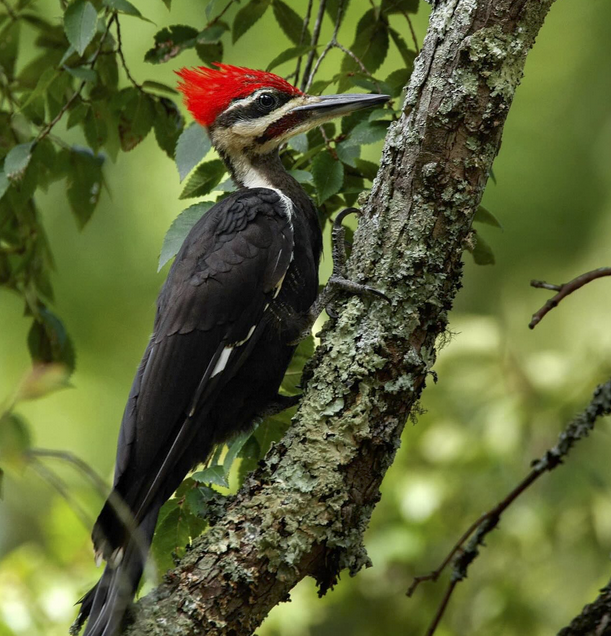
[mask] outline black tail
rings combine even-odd
[[[80,612],[70,633],[78,633],[85,620],[88,620],[83,636],[116,636],[120,631],[125,613],[134,596],[144,569],[148,549],[151,543],[159,510],[155,508],[146,515],[141,524],[128,542],[119,565],[113,566],[107,564],[99,582],[82,598]]]

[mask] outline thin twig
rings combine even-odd
[[[545,315],[559,304],[561,300],[595,279],[608,276],[611,276],[611,267],[602,267],[583,274],[564,284],[558,285],[553,285],[543,281],[533,280],[530,283],[532,287],[546,289],[559,292],[551,298],[533,315],[529,325],[529,329],[534,329],[536,325],[540,322]]]
[[[312,47],[316,47],[319,39],[326,4],[326,0],[320,0],[319,8],[312,35],[311,43]],[[310,76],[315,54],[315,48],[312,48],[307,58],[303,76],[301,90],[305,92],[310,82]]]
[[[418,44],[417,38],[415,32],[412,21],[409,15],[406,11],[402,11],[402,13],[406,19],[407,20],[410,31],[415,49],[416,53],[419,54],[420,50]]]
[[[46,482],[57,491],[60,495],[68,504],[79,518],[84,527],[88,530],[92,527],[92,520],[89,515],[70,493],[70,490],[62,479],[35,457],[33,457],[30,466],[39,476],[42,480]]]
[[[212,20],[208,23],[207,27],[209,27],[215,24],[221,19],[230,7],[234,4],[235,0],[229,0],[228,4],[227,4],[221,12]]]
[[[597,387],[589,404],[585,410],[574,418],[560,435],[555,446],[538,459],[532,462],[532,470],[506,497],[472,524],[455,545],[439,567],[427,575],[415,577],[407,593],[408,597],[412,595],[420,583],[426,580],[435,581],[450,562],[454,558],[451,579],[445,594],[426,635],[433,636],[457,583],[466,578],[468,569],[479,553],[479,547],[483,545],[484,538],[497,526],[504,511],[543,474],[552,470],[561,465],[575,443],[587,437],[600,417],[611,415],[611,379],[604,384]]]
[[[140,552],[143,563],[147,562],[149,546],[136,522],[135,518],[128,506],[120,495],[114,490],[110,491],[105,481],[84,461],[75,455],[67,451],[60,451],[48,449],[38,449],[34,448],[26,451],[25,456],[33,464],[42,465],[38,458],[52,458],[61,460],[75,467],[89,479],[101,496],[105,498],[119,519],[124,525],[126,530]],[[156,578],[154,563],[147,563],[147,569],[151,574],[152,580]],[[65,497],[67,501],[71,502],[69,497]],[[91,523],[87,523],[87,527],[91,527]]]
[[[329,52],[337,43],[337,37],[340,25],[344,2],[344,0],[341,0],[338,5],[338,11],[336,17],[333,35],[321,54],[317,59],[314,67],[308,77],[304,70],[304,82],[307,76],[307,82],[304,89],[304,93],[308,91],[318,70],[321,63]]]
[[[440,603],[435,616],[432,622],[427,631],[425,636],[432,636],[436,630],[444,614],[450,599],[455,587],[458,583],[458,581],[452,581],[448,587],[441,602]]]
[[[51,458],[58,459],[70,464],[76,468],[88,478],[98,492],[103,498],[107,497],[110,489],[106,482],[84,461],[72,453],[67,451],[61,451],[49,449],[31,448],[26,453],[26,455],[35,459],[40,458]]]
[[[61,120],[63,116],[74,102],[80,95],[86,85],[86,81],[84,79],[73,94],[63,106],[57,114],[41,131],[35,139],[35,143],[42,141],[51,131],[56,124]],[[109,19],[104,32],[101,37],[100,42],[89,63],[89,68],[93,69],[98,58],[110,29],[111,25],[117,14],[115,12],[112,17]]]
[[[342,45],[338,42],[335,42],[334,46],[342,51],[349,56],[358,64],[361,69],[363,73],[369,76],[373,79],[375,79],[368,70],[365,66],[363,62],[350,50]]]
[[[328,137],[324,129],[324,125],[321,125],[318,127],[328,151],[335,160],[338,160],[337,152],[331,145],[331,141]]]
[[[117,13],[116,15],[115,13],[114,20],[116,26],[117,42],[117,51],[119,55],[120,60],[127,77],[134,87],[141,91],[143,90],[142,85],[137,82],[133,77],[130,72],[125,59],[122,47],[122,43],[120,23]]]
[[[300,36],[299,45],[303,44],[304,39],[309,23],[311,17],[311,13],[313,5],[313,0],[308,0],[308,4],[303,22],[302,30]],[[300,55],[297,61],[296,68],[294,75],[295,77],[295,85],[298,85],[299,81],[300,70],[302,59]]]

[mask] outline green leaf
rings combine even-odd
[[[181,183],[187,175],[201,162],[211,149],[211,143],[205,129],[195,121],[183,131],[178,140],[176,147],[176,163],[178,170]]]
[[[274,15],[281,29],[294,44],[298,45],[311,42],[311,34],[307,28],[303,34],[304,21],[297,12],[281,0],[273,0],[273,9]]]
[[[344,163],[352,167],[356,167],[355,160],[359,158],[361,153],[361,149],[359,145],[354,143],[350,138],[337,144],[335,149],[339,159]]]
[[[311,335],[300,342],[286,372],[282,382],[282,389],[287,392],[293,394],[297,394],[301,391],[299,386],[301,381],[304,366],[312,356],[314,351],[314,340]]]
[[[64,15],[64,30],[68,40],[72,46],[76,49],[80,56],[84,55],[85,50],[94,37],[96,30],[98,16],[95,7],[87,0],[75,0],[67,9]]]
[[[65,365],[71,373],[75,367],[75,354],[72,342],[68,335],[62,322],[56,315],[44,306],[40,309],[38,317],[34,321],[28,335],[28,347],[33,361],[39,363],[59,363]]]
[[[271,0],[252,0],[239,10],[234,19],[233,28],[233,43],[235,44],[239,38],[243,36],[264,14],[271,4]]]
[[[172,498],[164,504],[161,510],[155,532],[152,548],[152,552],[160,572],[164,572],[174,566],[173,556],[182,557],[185,552],[185,546],[198,536],[206,526],[206,522],[190,512],[189,506],[180,505],[178,498]]]
[[[180,196],[181,199],[193,198],[203,196],[211,192],[214,188],[221,180],[226,171],[225,166],[221,160],[213,160],[202,164],[197,168],[187,183]]]
[[[46,93],[50,86],[57,77],[58,73],[56,69],[52,68],[47,68],[41,74],[35,89],[31,92],[26,100],[22,103],[21,108],[22,110],[26,108],[36,99],[41,97]]]
[[[479,233],[475,233],[475,245],[472,251],[472,255],[475,263],[479,265],[491,265],[495,264],[495,257],[491,247]]]
[[[215,43],[219,41],[227,29],[228,28],[223,22],[222,24],[218,24],[206,28],[199,33],[196,38],[196,44],[204,44]]]
[[[191,476],[193,480],[199,483],[211,484],[227,488],[229,487],[229,485],[224,467],[221,465],[214,465],[208,467],[201,471],[197,471]]]
[[[147,18],[145,18],[142,14],[132,3],[127,0],[103,0],[103,4],[108,7],[112,9],[131,16],[137,17],[145,21],[152,23],[152,21]]]
[[[338,14],[342,0],[327,0],[326,6],[326,10],[329,17],[334,25],[335,25],[338,18]],[[347,10],[349,4],[349,0],[343,0],[343,4],[341,6],[341,15],[339,15],[340,26],[341,25]]]
[[[241,432],[237,437],[235,437],[229,446],[228,444],[228,450],[223,461],[223,469],[227,478],[228,478],[233,463],[247,441],[251,436],[251,431]]]
[[[307,45],[301,45],[286,49],[283,51],[270,62],[265,70],[270,71],[276,67],[286,62],[302,56],[317,48]]]
[[[190,26],[180,25],[174,25],[165,28],[155,34],[154,39],[155,44],[145,55],[145,61],[155,64],[164,63],[175,57],[184,50],[195,46],[198,31]]]
[[[361,145],[365,145],[375,143],[385,138],[390,121],[364,121],[356,125],[350,133],[349,140],[352,144]]]
[[[125,106],[120,114],[119,123],[119,134],[122,150],[127,151],[131,150],[143,140],[148,134],[153,126],[155,114],[154,101],[152,97],[134,87],[122,90],[122,96]]]
[[[311,173],[304,170],[294,169],[289,171],[289,174],[294,178],[301,184],[306,183],[313,183],[313,178]]]
[[[358,197],[365,188],[364,179],[360,176],[349,173],[345,175],[344,184],[342,188],[342,195],[347,205],[352,206],[356,204]],[[346,228],[346,240],[352,242],[349,237],[350,233],[350,228]]]
[[[288,142],[288,146],[294,150],[302,154],[307,152],[309,147],[308,142],[308,136],[304,133],[302,133],[290,138]]]
[[[108,137],[108,128],[104,116],[99,107],[95,105],[89,109],[84,122],[84,131],[87,142],[92,149],[96,152],[104,145]]]
[[[195,50],[199,58],[206,64],[211,65],[216,62],[222,62],[224,50],[222,42],[212,43],[208,44],[204,43],[196,43]]]
[[[100,79],[100,81],[104,86],[113,90],[117,88],[119,76],[118,69],[117,56],[113,55],[101,55],[96,62],[96,69]]]
[[[377,174],[378,170],[378,165],[372,162],[366,160],[360,159],[356,159],[355,162],[356,166],[359,171],[367,180],[372,181],[374,180]]]
[[[20,21],[11,21],[7,26],[0,31],[0,68],[8,80],[12,80],[14,76],[14,71],[19,49],[20,33]]]
[[[480,205],[475,213],[473,220],[475,222],[486,224],[500,229],[504,229],[496,217],[484,207]]]
[[[97,81],[98,76],[96,71],[90,68],[82,66],[72,68],[66,66],[62,67],[71,75],[82,81],[94,83]]]
[[[30,162],[34,145],[33,141],[15,146],[10,150],[5,159],[3,171],[8,178],[12,181],[19,181],[23,176],[27,167]]]
[[[262,424],[258,426],[254,433],[255,438],[259,444],[261,457],[267,453],[272,443],[279,441],[284,435],[290,426],[290,414],[285,410],[284,412],[276,416],[266,419]]]
[[[411,75],[411,69],[397,69],[390,74],[386,79],[385,82],[390,88],[389,94],[393,97],[399,97],[407,84]]]
[[[161,251],[159,258],[158,271],[172,258],[177,254],[185,239],[191,229],[214,204],[211,202],[202,202],[193,205],[186,209],[176,217],[165,235]]]
[[[258,461],[262,456],[260,444],[256,438],[254,433],[252,433],[244,445],[239,455],[241,459],[240,465],[238,471],[238,483],[240,488],[243,484],[245,479],[249,473],[256,469]]]
[[[184,119],[177,106],[172,100],[165,98],[161,98],[155,101],[155,115],[154,126],[155,136],[159,146],[167,154],[169,158],[174,159],[177,142],[184,128]]]
[[[142,83],[142,88],[169,94],[174,95],[178,94],[178,91],[172,87],[162,83],[155,81],[147,80]]]
[[[171,10],[171,6],[172,0],[163,0],[164,3],[168,10]]]
[[[342,163],[334,159],[327,149],[317,155],[312,162],[311,170],[315,187],[317,192],[319,205],[333,195],[339,192],[343,183],[344,171]]]
[[[198,485],[191,479],[186,480],[186,482],[192,482],[192,486],[187,491],[185,497],[185,502],[192,513],[201,517],[205,517],[208,512],[208,504],[213,497],[218,493],[207,485]]]
[[[0,199],[3,199],[2,198],[6,192],[10,184],[10,182],[3,169],[1,172],[0,170]]]
[[[70,387],[69,380],[70,372],[66,365],[61,363],[48,363],[46,364],[35,364],[21,381],[15,398],[16,402],[39,399],[59,390]]]
[[[103,158],[95,156],[88,150],[73,148],[70,154],[70,170],[68,176],[68,199],[79,229],[83,229],[91,217],[100,197],[103,183],[102,172]]]
[[[418,12],[419,0],[382,0],[381,11],[387,15],[395,13],[410,13],[414,14]]]
[[[364,14],[357,26],[357,33],[353,45],[349,48],[352,52],[361,62],[369,72],[373,74],[380,67],[387,55],[389,46],[389,37],[388,26],[385,20],[377,19],[375,10],[371,9]],[[344,55],[341,66],[341,72],[344,76],[363,71],[358,62],[349,55]],[[349,82],[345,76],[339,83],[339,92],[344,92],[349,86]]]
[[[79,102],[70,109],[68,117],[67,126],[68,129],[72,128],[77,125],[81,123],[85,118],[89,111],[88,105],[82,102]]]
[[[414,62],[416,55],[416,51],[410,50],[402,35],[397,31],[395,29],[389,28],[390,35],[402,58],[406,68],[410,75],[413,70]]]
[[[7,462],[20,461],[24,453],[31,445],[31,438],[25,420],[16,414],[10,413],[5,413],[0,418],[0,461]]]

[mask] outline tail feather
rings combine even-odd
[[[144,569],[148,549],[151,544],[159,509],[156,507],[147,514],[135,535],[131,537],[125,549],[120,563],[115,566],[107,565],[99,582],[81,599],[81,607],[71,633],[78,633],[86,619],[87,623],[83,636],[115,636],[119,633],[126,611],[134,596]]]

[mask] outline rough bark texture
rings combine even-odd
[[[345,568],[353,575],[370,563],[361,540],[379,496],[379,486],[399,447],[402,429],[422,390],[435,358],[435,343],[446,329],[447,313],[460,286],[462,252],[471,237],[471,223],[500,144],[502,129],[529,51],[553,0],[445,0],[434,3],[428,32],[408,88],[403,117],[389,130],[374,188],[365,205],[350,263],[351,277],[378,287],[392,298],[392,305],[353,298],[345,302],[338,321],[326,329],[314,359],[306,392],[289,433],[270,453],[236,496],[222,504],[216,524],[203,536],[161,586],[138,603],[130,635],[250,635],[275,605],[288,599],[289,592],[304,576],[315,576],[323,593]]]
[[[562,629],[557,636],[607,636],[611,635],[611,581],[607,586],[601,589],[599,597],[592,603],[585,606],[580,615],[573,620],[570,625]]]

